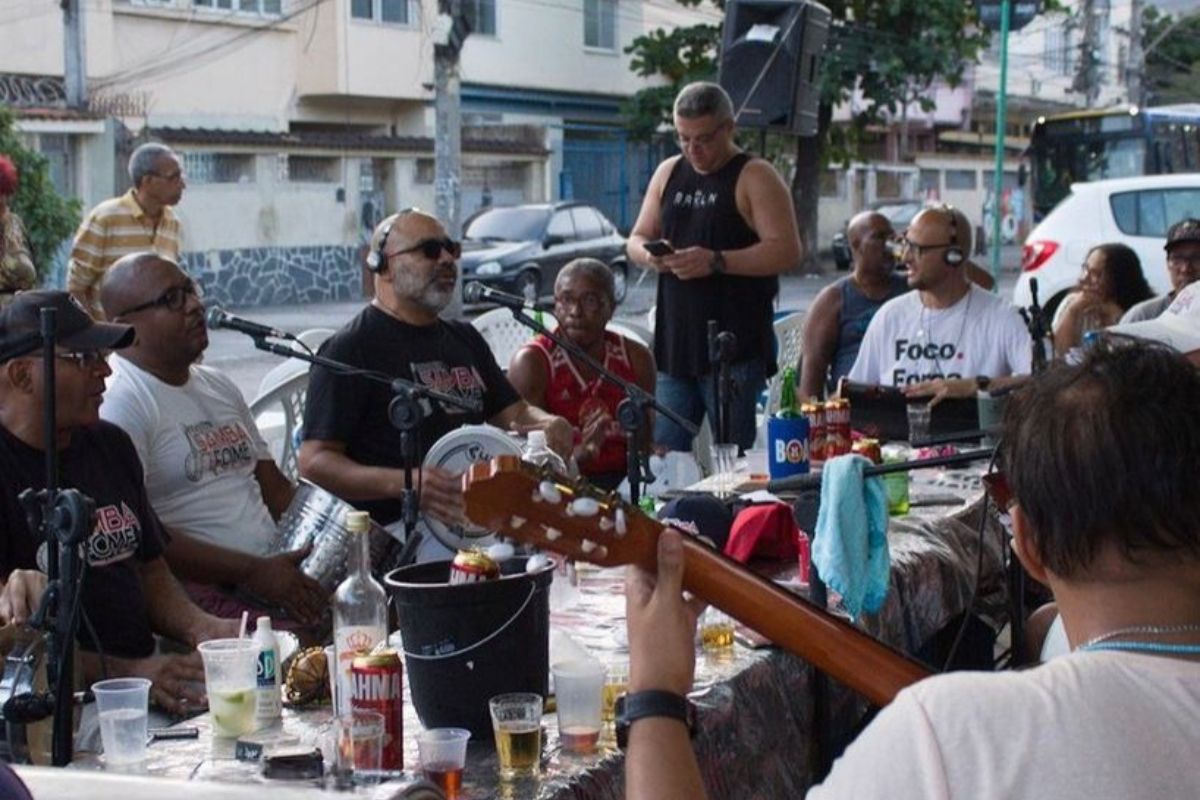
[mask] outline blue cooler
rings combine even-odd
[[[786,418],[780,417],[770,417],[767,422],[768,468],[771,480],[793,475],[809,473],[810,468],[808,448],[809,430],[809,420],[805,417]]]

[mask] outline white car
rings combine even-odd
[[[1188,217],[1200,217],[1200,172],[1113,179],[1073,184],[1069,193],[1027,237],[1023,248],[1022,271],[1014,290],[1013,303],[1023,309],[1031,304],[1030,279],[1037,278],[1038,301],[1052,315],[1062,299],[1077,283],[1088,251],[1096,245],[1115,242],[1126,244],[1137,253],[1146,278],[1156,295],[1170,291],[1164,247],[1167,228],[1175,222]]]

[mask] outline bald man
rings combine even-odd
[[[864,211],[852,218],[847,228],[847,237],[852,259],[852,272],[822,290],[809,309],[805,324],[800,375],[800,394],[802,398],[822,397],[836,386],[839,379],[850,371],[871,319],[885,302],[910,290],[904,276],[896,271],[889,244],[895,233],[887,217],[874,211]]]
[[[1031,371],[1031,340],[1017,311],[1006,301],[969,281],[970,224],[963,213],[947,205],[923,209],[915,218],[903,237],[902,250],[909,288],[917,290],[886,302],[872,319],[848,378],[859,383],[900,387],[940,378],[974,378],[980,389],[986,389],[993,378]]]

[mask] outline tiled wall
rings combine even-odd
[[[184,253],[182,259],[185,270],[203,286],[206,302],[231,307],[248,307],[274,305],[296,305],[319,302],[353,300],[362,297],[362,270],[360,266],[358,246],[309,246],[305,247],[273,247]]]

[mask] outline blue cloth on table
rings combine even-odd
[[[872,463],[859,455],[839,456],[824,463],[822,478],[821,499],[811,557],[823,581],[840,594],[851,618],[856,619],[864,612],[873,613],[881,608],[886,597],[890,580],[890,559],[887,540],[888,511],[886,489],[880,476],[864,478],[863,470]]]

